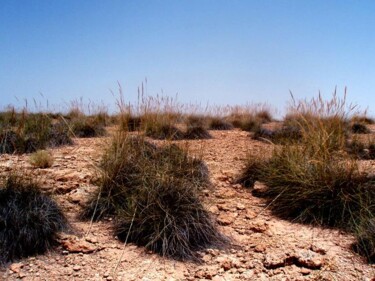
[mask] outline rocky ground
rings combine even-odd
[[[187,142],[192,153],[202,153],[211,173],[212,189],[204,190],[206,206],[217,220],[220,230],[231,238],[232,246],[225,250],[210,249],[202,253],[203,264],[186,263],[165,259],[132,244],[124,245],[111,235],[111,221],[94,223],[78,221],[77,215],[84,201],[96,187],[91,183],[96,174],[96,166],[100,159],[103,150],[108,144],[109,138],[75,139],[75,145],[50,150],[55,158],[54,166],[47,169],[33,169],[27,161],[28,156],[0,155],[0,173],[5,174],[12,170],[26,170],[41,182],[45,191],[51,194],[61,205],[74,229],[74,233],[61,235],[61,244],[55,251],[42,255],[28,258],[12,264],[0,270],[0,280],[217,280],[375,280],[375,266],[369,265],[359,256],[350,251],[350,247],[354,240],[352,236],[338,231],[298,224],[282,220],[271,215],[262,199],[252,196],[250,192],[241,186],[232,182],[243,166],[244,159],[249,151],[263,155],[270,153],[270,144],[252,140],[247,132],[233,131],[211,131],[213,139]],[[370,166],[375,164],[369,161]],[[255,187],[261,187],[259,183]]]

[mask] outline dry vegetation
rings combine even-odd
[[[92,180],[98,188],[90,196],[82,209],[79,219],[94,222],[111,219],[112,223],[111,233],[126,244],[132,242],[164,257],[180,260],[203,261],[198,252],[208,248],[230,248],[230,240],[219,231],[214,218],[204,205],[202,191],[215,189],[210,180],[208,168],[196,152],[193,157],[183,140],[208,140],[213,137],[209,130],[231,130],[235,128],[248,132],[253,139],[264,141],[272,145],[272,153],[270,157],[249,154],[244,163],[246,167],[236,180],[252,190],[253,195],[263,198],[274,216],[300,223],[337,228],[355,236],[357,241],[351,249],[367,258],[369,262],[375,261],[375,179],[373,172],[360,169],[360,160],[375,158],[375,146],[368,125],[374,122],[366,116],[352,114],[353,108],[347,105],[345,100],[334,95],[331,101],[326,101],[319,97],[310,101],[295,102],[281,124],[275,129],[269,129],[264,125],[273,121],[271,110],[265,106],[256,108],[247,106],[199,110],[177,103],[176,99],[165,97],[147,97],[141,89],[137,105],[125,104],[120,87],[119,113],[111,117],[103,108],[94,114],[87,114],[78,106],[73,106],[67,114],[36,113],[10,108],[0,114],[0,153],[9,154],[31,153],[29,160],[32,165],[39,168],[52,167],[53,158],[46,148],[73,144],[72,137],[94,137],[106,135],[106,126],[115,125],[117,129],[111,136],[110,146],[102,151],[103,155],[98,167],[99,176]],[[67,221],[55,202],[41,192],[36,184],[30,183],[19,177],[9,176],[0,189],[0,262],[4,263],[44,252],[55,245],[56,233],[67,229]],[[257,181],[266,184],[264,189],[251,189]],[[363,134],[369,137],[365,141],[359,136]],[[162,144],[152,140],[166,140]],[[22,240],[11,240],[15,236]],[[179,141],[177,145],[171,141]]]

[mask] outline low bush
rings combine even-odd
[[[356,115],[352,116],[351,120],[353,123],[370,124],[375,124],[375,123],[374,119],[369,117],[365,115]]]
[[[98,122],[93,119],[87,118],[82,118],[78,119],[74,119],[71,123],[72,130],[75,136],[79,138],[86,138],[97,137],[105,135],[106,132],[103,124]]]
[[[5,182],[0,189],[0,263],[2,264],[22,258],[43,253],[51,249],[56,245],[56,236],[58,232],[68,230],[68,226],[67,221],[57,204],[50,198],[46,195],[42,194],[37,184],[27,181],[15,176],[11,176]]]
[[[134,138],[124,135],[119,135],[105,155],[102,162],[103,176],[100,181],[100,187],[83,210],[81,217],[88,219],[92,218],[97,220],[110,215],[115,216],[114,234],[124,241],[133,242],[161,255],[179,260],[198,259],[196,251],[213,246],[222,246],[228,241],[218,231],[214,223],[200,201],[199,190],[208,183],[208,171],[204,164],[201,160],[189,157],[184,150],[175,145],[158,147],[146,141],[142,138]]]
[[[52,156],[48,151],[44,150],[40,150],[33,153],[31,154],[29,158],[29,161],[32,166],[39,168],[48,168],[52,166],[54,160]]]
[[[261,123],[267,123],[272,122],[273,119],[272,116],[271,112],[267,109],[263,109],[261,110],[257,112],[256,111],[255,117],[261,121]]]
[[[353,123],[351,126],[351,132],[357,134],[367,134],[371,133],[371,132],[365,124],[361,123]]]
[[[271,142],[275,144],[284,144],[292,142],[298,142],[302,137],[301,131],[298,127],[284,126],[280,129],[272,130],[261,128],[256,129],[253,136],[253,139]]]
[[[346,148],[347,153],[351,156],[357,159],[366,160],[371,160],[375,159],[375,144],[373,140],[371,140],[367,142],[361,141],[356,138],[351,139],[353,140],[348,141]]]
[[[355,234],[357,238],[357,240],[352,246],[354,251],[363,256],[366,257],[369,263],[375,263],[375,219],[373,218],[368,220],[363,224],[365,225],[360,226]]]
[[[250,159],[239,180],[251,187],[256,179],[264,183],[266,188],[254,191],[256,195],[264,197],[268,200],[269,207],[275,215],[295,221],[340,228],[351,233],[356,233],[358,226],[366,223],[375,211],[375,178],[359,170],[357,161],[347,153],[347,147],[349,136],[345,100],[339,100],[335,95],[331,101],[325,102],[321,98],[299,104],[294,112],[295,120],[294,125],[298,126],[301,136],[299,142],[288,142],[281,146],[275,146],[270,159]]]
[[[0,130],[0,153],[16,153],[20,154],[25,153],[29,153],[44,149],[48,147],[54,147],[68,144],[72,144],[67,124],[62,120],[59,121],[51,119],[50,114],[38,113],[27,113],[26,111],[22,111],[22,113],[15,113],[15,119],[14,124],[8,120],[4,123],[1,123]]]
[[[57,122],[52,124],[50,128],[49,135],[48,147],[57,147],[65,145],[71,145],[73,144],[73,140],[71,138],[71,133],[69,132],[69,128],[67,124],[63,121],[59,121]]]
[[[157,123],[153,124],[149,124],[145,129],[145,135],[152,138],[162,140],[162,139],[175,140],[180,140],[184,138],[184,136],[183,132],[174,126],[168,123]]]
[[[212,117],[209,119],[209,123],[208,128],[211,130],[230,130],[234,128],[234,126],[230,123],[225,120],[223,119],[225,118],[216,117]]]
[[[212,138],[212,137],[206,128],[202,126],[198,125],[194,126],[188,126],[184,134],[183,138],[186,139],[208,139]]]

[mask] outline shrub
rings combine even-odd
[[[56,243],[56,237],[57,233],[68,229],[68,224],[62,212],[56,203],[46,195],[41,193],[37,184],[23,180],[15,176],[11,176],[6,181],[2,188],[0,188],[0,263],[4,263],[37,254],[41,254],[52,248]]]
[[[83,118],[79,119],[76,119],[72,121],[72,130],[75,136],[79,138],[88,138],[101,136],[105,135],[106,131],[105,133],[104,125],[92,119],[88,118]]]
[[[142,120],[143,119],[139,116],[131,116],[130,114],[126,114],[122,113],[120,117],[120,125],[121,129],[127,131],[131,132],[133,131],[137,131],[141,130]]]
[[[266,188],[255,193],[264,197],[268,200],[270,208],[275,215],[301,222],[336,227],[354,234],[359,225],[364,224],[375,211],[375,178],[359,171],[357,162],[347,154],[347,146],[349,135],[347,128],[345,105],[345,100],[339,100],[335,95],[331,101],[326,102],[321,99],[314,99],[310,102],[298,104],[296,113],[298,122],[294,122],[301,131],[301,139],[297,142],[291,142],[281,146],[275,146],[271,158],[263,160],[249,160],[246,168],[241,176],[251,186],[256,179],[266,184]]]
[[[73,143],[72,139],[71,138],[68,125],[63,122],[64,121],[59,121],[59,122],[52,124],[50,128],[48,146],[51,147],[57,147],[65,145],[72,145]]]
[[[16,152],[21,148],[23,151],[23,140],[21,136],[12,130],[3,130],[0,134],[0,153],[8,153],[8,154]]]
[[[272,121],[273,119],[271,114],[269,110],[267,109],[263,109],[261,110],[257,112],[256,111],[255,117],[261,121],[261,123],[268,123]]]
[[[209,129],[212,130],[229,130],[233,129],[234,126],[230,123],[226,121],[222,118],[216,117],[211,117],[209,121]]]
[[[261,122],[259,119],[255,118],[251,117],[253,116],[248,116],[248,117],[242,120],[239,125],[239,128],[244,131],[250,132],[254,132],[260,129],[261,127]]]
[[[16,153],[20,154],[25,153],[29,153],[49,147],[54,147],[67,144],[72,144],[68,131],[68,126],[61,121],[57,122],[52,122],[50,114],[36,113],[30,114],[25,111],[16,115],[15,120],[16,120],[14,126],[9,123],[3,123],[0,127],[0,153]]]
[[[184,138],[184,136],[183,132],[174,126],[168,123],[155,123],[153,124],[148,124],[145,128],[145,135],[152,138],[157,139],[159,139],[180,140]]]
[[[359,139],[355,137],[352,138],[352,139],[347,142],[346,149],[347,153],[351,156],[357,159],[370,160],[371,160],[375,159],[375,143],[373,139],[369,139],[367,142]]]
[[[353,123],[351,127],[351,131],[352,133],[361,134],[368,134],[372,132],[367,128],[367,126],[365,124],[359,123]]]
[[[375,122],[373,118],[368,117],[365,115],[354,115],[351,119],[352,122],[355,123],[370,124],[374,124]]]
[[[194,126],[188,126],[185,133],[184,134],[184,138],[187,139],[208,139],[212,138],[212,137],[208,131],[207,129],[202,126],[198,125]]]
[[[30,155],[30,156],[29,160],[32,166],[39,168],[48,168],[52,166],[53,162],[53,158],[51,154],[47,151],[43,150],[40,150]]]
[[[212,220],[200,201],[198,190],[207,184],[208,180],[207,168],[200,160],[187,156],[186,152],[175,145],[157,147],[141,138],[134,138],[124,135],[119,135],[105,155],[102,162],[103,176],[100,181],[100,187],[97,194],[93,196],[81,214],[83,218],[100,219],[105,216],[114,215],[115,219],[114,233],[122,240],[135,243],[164,256],[181,260],[190,259],[197,260],[196,251],[207,247],[224,245],[226,240],[217,230]]]
[[[302,136],[301,131],[298,127],[284,126],[280,129],[272,130],[261,128],[256,129],[253,136],[253,139],[260,140],[262,141],[267,140],[273,143],[278,144],[284,144],[290,142],[298,142],[301,138]]]
[[[367,258],[368,262],[373,263],[375,262],[375,220],[374,218],[367,220],[364,225],[359,227],[358,231],[356,233],[357,240],[352,246],[354,251]]]

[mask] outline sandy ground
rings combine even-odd
[[[75,139],[75,145],[52,149],[55,160],[54,165],[47,169],[34,169],[27,162],[28,156],[0,155],[0,173],[5,174],[12,170],[26,170],[34,175],[41,183],[45,191],[51,194],[61,205],[74,229],[74,233],[61,236],[61,245],[55,251],[42,255],[28,258],[12,264],[0,270],[0,280],[217,280],[375,280],[375,266],[367,264],[362,258],[351,252],[350,247],[354,240],[352,236],[338,231],[298,224],[282,220],[271,215],[262,199],[252,196],[249,190],[233,183],[233,179],[239,172],[243,166],[246,155],[249,151],[265,155],[270,152],[271,145],[250,139],[249,133],[234,130],[230,131],[211,131],[213,139],[187,142],[192,153],[203,153],[203,158],[210,170],[212,189],[204,191],[206,207],[218,222],[220,230],[232,239],[232,246],[225,250],[209,249],[201,253],[204,262],[200,264],[178,262],[160,257],[132,244],[124,245],[111,234],[111,221],[92,223],[79,221],[76,217],[85,199],[96,187],[91,183],[96,174],[95,166],[99,161],[103,150],[108,144],[109,138]],[[374,164],[370,161],[366,164],[372,168]],[[179,142],[182,146],[186,142]]]

